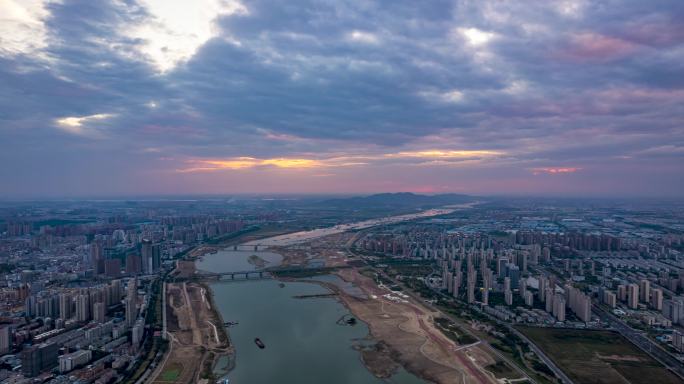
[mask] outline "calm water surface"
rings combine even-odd
[[[256,266],[248,262],[249,256],[255,255],[267,261],[266,268],[279,265],[282,260],[282,256],[273,252],[263,251],[229,250],[222,250],[216,253],[204,255],[201,261],[197,264],[197,268],[204,271],[217,272],[246,271],[260,269]]]
[[[376,379],[363,365],[359,352],[353,349],[354,344],[362,344],[368,333],[368,327],[360,322],[353,326],[340,325],[336,323],[342,316],[349,315],[349,311],[335,299],[327,298],[299,299],[292,296],[330,293],[324,287],[311,283],[285,283],[282,288],[277,280],[254,280],[237,282],[218,282],[210,285],[214,295],[214,300],[225,321],[235,321],[240,323],[228,330],[236,349],[235,367],[228,375],[232,384],[272,384],[277,383],[322,384],[372,383],[417,384],[425,382],[402,370],[388,380]],[[218,272],[251,269],[245,267],[246,259],[256,252],[225,251],[206,256],[198,265],[200,269]],[[259,349],[253,341],[258,336],[266,345],[265,349]],[[332,276],[322,278],[332,282],[338,278]],[[263,251],[255,254],[265,259]],[[273,258],[275,264],[280,259]]]

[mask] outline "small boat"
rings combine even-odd
[[[257,337],[257,338],[254,339],[255,344],[261,349],[263,349],[265,348],[265,344],[261,341],[261,339]]]
[[[356,323],[356,319],[354,317],[350,317],[350,318],[346,320],[346,323],[350,325],[355,325]]]
[[[284,288],[285,286],[285,284],[284,283],[280,283],[278,284],[280,288]]]

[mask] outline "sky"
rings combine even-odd
[[[483,0],[446,1],[382,0],[190,0],[0,0],[0,198],[261,193],[373,193],[377,192],[462,193],[483,195],[683,197],[684,189],[684,0],[527,1]]]

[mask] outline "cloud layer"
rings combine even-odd
[[[435,1],[418,5],[411,1],[261,1],[205,0],[192,2],[151,0],[0,0],[0,161],[10,166],[0,168],[0,197],[185,193],[302,192],[451,191],[488,194],[635,195],[681,196],[684,183],[684,4],[680,1],[567,1],[542,3],[518,1]]]

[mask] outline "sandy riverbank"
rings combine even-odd
[[[476,346],[456,351],[459,346],[442,334],[433,324],[433,317],[437,315],[409,298],[395,301],[384,297],[388,292],[378,287],[372,279],[362,275],[355,269],[338,270],[337,275],[358,287],[367,295],[367,299],[348,294],[333,284],[321,283],[338,294],[341,301],[354,315],[368,325],[371,339],[377,343],[375,348],[362,350],[362,357],[369,370],[379,377],[391,376],[397,365],[401,365],[408,371],[428,381],[436,383],[496,383],[495,376],[482,368],[495,362],[487,354]]]

